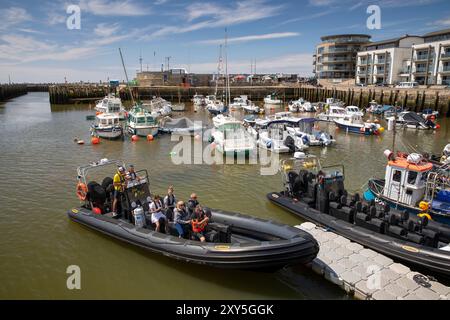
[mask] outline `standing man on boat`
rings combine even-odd
[[[113,203],[112,212],[113,216],[117,216],[117,206],[119,201],[120,201],[122,194],[124,190],[125,184],[126,171],[124,167],[120,166],[122,167],[119,167],[117,172],[114,176],[113,181],[114,190],[113,199]]]
[[[171,221],[173,218],[173,211],[175,208],[177,202],[176,198],[174,194],[174,190],[173,186],[169,186],[167,195],[164,198],[164,207],[166,211],[166,217]]]

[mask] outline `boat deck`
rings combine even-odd
[[[319,227],[312,223],[308,222],[296,227],[308,232],[313,235],[320,245],[320,251],[317,257],[311,264],[312,270],[329,281],[337,285],[356,299],[365,300],[450,300],[450,287],[444,285],[408,268],[402,264],[396,263],[391,259],[372,250],[366,248],[343,237]]]

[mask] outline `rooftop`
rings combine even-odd
[[[322,42],[323,41],[335,39],[349,37],[360,37],[367,38],[367,40],[371,39],[371,37],[370,35],[362,34],[341,34],[337,35],[330,35],[321,37]]]
[[[445,30],[441,30],[428,33],[423,36],[424,37],[438,36],[441,35],[450,34],[450,29],[443,29]]]
[[[400,37],[389,39],[373,42],[363,45],[363,47],[379,46],[382,45],[394,43],[398,42],[406,38],[413,37],[424,38],[421,36],[413,35],[409,35],[407,34]]]

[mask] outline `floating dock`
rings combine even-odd
[[[317,226],[312,223],[308,222],[296,227],[311,233],[320,244],[320,251],[317,257],[311,264],[313,271],[344,290],[351,296],[360,300],[450,300],[450,288],[403,265],[395,262],[391,259],[372,250],[364,247],[332,232]]]

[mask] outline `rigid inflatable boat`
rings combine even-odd
[[[310,234],[296,228],[270,221],[235,213],[230,213],[212,209],[211,221],[208,225],[205,235],[207,242],[203,242],[178,237],[174,228],[170,228],[170,221],[166,233],[156,232],[150,222],[144,223],[137,218],[137,211],[144,211],[147,219],[148,206],[151,201],[149,186],[149,179],[146,171],[138,171],[139,181],[132,182],[124,191],[118,216],[113,216],[109,211],[110,202],[108,193],[111,189],[111,178],[106,178],[101,186],[91,181],[87,187],[81,187],[77,193],[84,204],[80,207],[69,210],[67,214],[71,220],[133,245],[182,261],[224,268],[276,270],[288,265],[310,263],[316,256],[319,249],[318,244]],[[78,168],[79,184],[85,185],[88,171],[102,169],[109,166],[116,170],[118,162],[104,159],[101,162]]]
[[[315,157],[308,157],[302,160],[294,159],[284,161],[281,168],[285,187],[285,191],[270,193],[266,196],[273,203],[307,220],[330,229],[339,234],[351,240],[394,259],[419,268],[435,275],[450,277],[450,228],[443,224],[430,220],[425,216],[421,217],[409,214],[405,211],[393,210],[387,205],[381,206],[374,201],[366,202],[357,194],[352,196],[348,195],[344,188],[344,173],[343,168],[334,167],[322,168]]]

